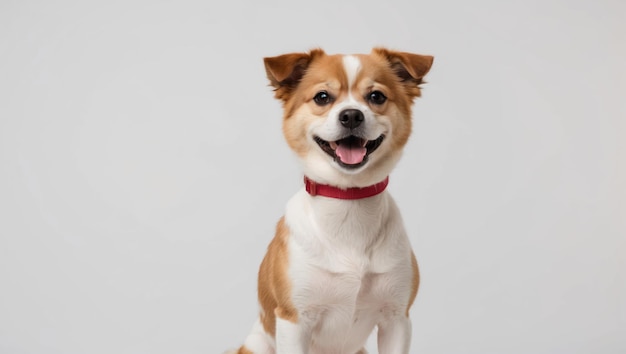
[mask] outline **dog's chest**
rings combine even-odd
[[[378,274],[387,272],[397,264],[399,253],[406,253],[408,244],[397,207],[386,193],[370,198],[355,201],[337,200],[326,198],[311,198],[305,191],[295,195],[287,205],[286,222],[290,231],[290,255],[291,263],[317,269],[322,273],[337,275],[343,282],[353,278],[361,279],[371,273]]]
[[[386,315],[401,308],[405,302],[410,284],[409,273],[409,245],[397,209],[388,196],[382,195],[377,199],[371,198],[360,203],[346,203],[342,201],[314,200],[306,195],[297,195],[289,202],[286,219],[290,229],[289,252],[289,274],[292,284],[292,300],[306,321],[315,324],[317,336],[325,343],[348,345],[351,341],[357,346],[366,339],[374,326]]]

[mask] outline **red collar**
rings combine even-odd
[[[382,181],[373,185],[361,188],[358,187],[343,189],[333,186],[316,183],[305,176],[304,179],[306,191],[312,196],[316,196],[319,195],[339,199],[353,200],[371,197],[383,192],[388,185],[389,177],[387,177]]]

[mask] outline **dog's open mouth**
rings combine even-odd
[[[379,136],[376,140],[367,140],[353,135],[336,141],[326,141],[317,136],[314,137],[314,139],[321,149],[329,155],[340,165],[347,168],[357,168],[364,165],[367,161],[369,155],[379,147],[384,139],[384,135]]]

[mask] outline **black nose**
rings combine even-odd
[[[347,109],[339,113],[339,121],[344,127],[352,129],[358,127],[362,123],[364,119],[364,115],[360,110],[354,109]]]

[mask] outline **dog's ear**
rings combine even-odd
[[[274,57],[268,57],[264,58],[264,62],[267,76],[270,82],[270,85],[274,87],[276,98],[286,101],[290,93],[295,89],[305,73],[307,68],[315,56],[325,55],[321,49],[315,49],[307,53],[295,53],[285,54]]]
[[[387,60],[391,68],[405,85],[408,93],[414,96],[419,96],[420,92],[418,87],[422,82],[423,77],[428,73],[434,60],[433,56],[394,51],[383,48],[375,48],[372,52],[380,55]]]

